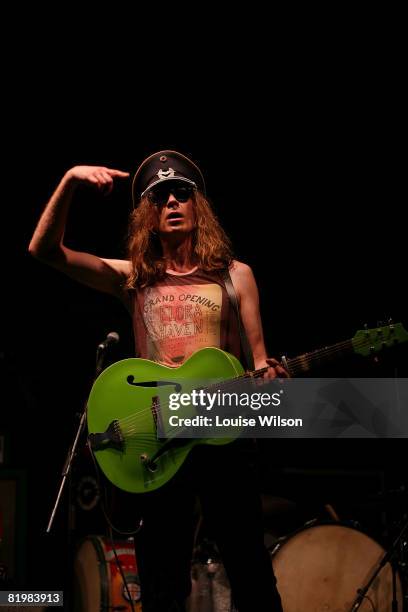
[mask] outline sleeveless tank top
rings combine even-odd
[[[176,367],[183,363],[191,354],[201,348],[212,346],[228,351],[241,359],[239,328],[236,314],[230,302],[220,271],[206,272],[196,268],[188,273],[179,273],[168,271],[163,279],[151,286],[131,291],[131,304],[136,356],[152,360],[171,367]]]

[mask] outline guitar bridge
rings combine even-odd
[[[88,436],[91,447],[91,449],[95,451],[99,450],[103,450],[107,448],[113,448],[120,451],[124,451],[124,439],[119,424],[120,423],[116,420],[112,421],[106,431],[102,433],[92,433]]]

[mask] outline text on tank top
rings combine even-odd
[[[185,274],[167,272],[164,278],[153,285],[133,292],[132,314],[135,339],[136,355],[168,366],[175,367],[181,364],[194,352],[202,348],[211,346],[220,348],[233,354],[240,360],[240,341],[237,317],[231,304],[220,271],[207,272],[197,269]]]

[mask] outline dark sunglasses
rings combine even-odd
[[[192,186],[186,185],[175,184],[171,185],[161,185],[160,187],[154,188],[148,192],[147,196],[150,202],[155,205],[163,205],[167,203],[170,194],[172,194],[178,202],[183,203],[188,201],[191,197],[193,193],[194,189]]]

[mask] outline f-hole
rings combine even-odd
[[[157,381],[149,381],[135,382],[133,374],[127,377],[127,383],[132,386],[139,387],[153,387],[170,386],[174,386],[176,392],[180,393],[183,387],[178,383],[174,381],[165,381],[161,380]]]

